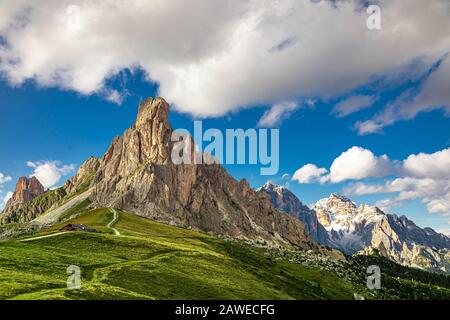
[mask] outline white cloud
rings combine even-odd
[[[356,122],[355,127],[360,135],[362,135],[381,132],[384,127],[394,124],[398,121],[402,121],[412,119],[420,113],[426,112],[438,109],[443,109],[446,116],[450,115],[450,92],[449,88],[450,78],[450,46],[446,55],[440,63],[424,82],[418,91],[410,89],[406,91],[392,103],[388,104],[386,108],[371,119],[361,122]]]
[[[450,237],[450,229],[437,229],[436,231],[439,233],[446,235],[448,237]]]
[[[55,186],[59,182],[62,177],[67,175],[75,171],[75,166],[72,164],[68,165],[64,165],[57,161],[44,161],[34,162],[28,161],[26,166],[32,167],[34,172],[29,176],[35,176],[41,183],[45,188],[50,188]]]
[[[427,208],[429,212],[439,213],[445,215],[449,215],[450,217],[450,193],[448,193],[441,198],[437,198],[432,200],[427,204]]]
[[[398,176],[394,178],[388,179],[381,183],[377,182],[368,183],[364,182],[352,182],[344,187],[343,192],[347,196],[355,195],[359,196],[373,194],[393,194],[391,197],[378,201],[377,205],[384,210],[388,210],[392,207],[403,203],[407,201],[420,200],[426,205],[429,212],[444,215],[450,215],[450,148],[435,152],[430,154],[422,153],[410,155],[403,161],[390,160],[386,155],[376,156],[369,150],[358,147],[352,147],[343,153],[333,161],[328,174],[325,168],[318,168],[313,164],[309,164],[296,171],[293,179],[301,183],[327,182],[337,183],[349,180],[363,180],[369,178],[377,178],[391,176]]]
[[[403,167],[406,173],[406,174],[418,177],[426,177],[439,179],[446,178],[450,178],[450,148],[448,148],[431,154],[421,153],[414,155],[410,155],[403,163]]]
[[[384,126],[372,120],[368,120],[366,121],[357,121],[355,124],[355,128],[358,132],[359,135],[365,135],[382,132],[382,130]]]
[[[344,188],[344,194],[349,195],[387,194],[392,193],[398,194],[393,197],[381,200],[376,204],[383,210],[388,210],[392,207],[403,203],[406,201],[419,200],[426,204],[429,212],[434,213],[438,213],[442,215],[450,215],[450,179],[444,179],[418,178],[408,177],[387,180],[384,184],[374,184],[358,183],[352,184]]]
[[[321,168],[319,172],[317,167],[313,164],[308,164],[300,169],[306,168],[301,173],[307,174],[324,176],[322,181],[337,183],[347,180],[359,180],[367,178],[371,178],[384,177],[390,175],[397,175],[406,178],[415,178],[416,180],[427,181],[426,179],[433,180],[441,180],[445,181],[450,179],[450,148],[445,149],[429,154],[425,153],[411,154],[404,161],[390,160],[387,155],[376,156],[372,151],[356,146],[354,146],[345,151],[334,160],[329,170],[329,174],[325,177],[326,169]],[[353,184],[352,187],[359,189],[369,187],[366,185]],[[370,189],[374,194],[379,189]],[[313,179],[310,182],[318,181]]]
[[[356,95],[342,101],[335,105],[331,113],[337,116],[335,117],[341,118],[346,116],[364,109],[370,108],[376,100],[376,97],[372,96],[360,95]]]
[[[2,173],[0,171],[0,185],[1,185],[12,180],[12,177],[8,176],[6,176]]]
[[[387,188],[383,185],[374,184],[370,184],[359,182],[355,182],[357,183],[352,183],[346,186],[343,191],[343,194],[348,196],[353,195],[360,195],[375,194],[379,194],[386,193]]]
[[[346,194],[351,195],[360,195],[375,194],[392,193],[399,192],[398,200],[412,200],[421,198],[425,198],[429,199],[434,197],[437,194],[446,194],[450,188],[450,181],[444,180],[439,180],[427,178],[421,178],[405,177],[386,181],[384,184],[373,184],[357,183],[349,185],[344,189]]]
[[[305,183],[322,182],[325,176],[328,172],[325,168],[318,168],[316,165],[312,164],[306,164],[295,172],[293,176],[292,180],[298,181],[300,183]]]
[[[348,180],[358,180],[366,178],[381,177],[392,174],[395,170],[395,162],[391,161],[386,155],[378,156],[374,155],[372,151],[357,146],[353,146],[336,158],[331,165],[330,169],[320,168],[313,164],[308,164],[297,170],[293,179],[298,181],[301,183],[312,183],[316,182],[325,183],[325,182],[338,183]]]
[[[393,172],[393,164],[386,155],[376,156],[369,150],[360,147],[354,146],[341,154],[341,155],[334,160],[330,168],[329,180],[333,183],[341,182],[347,180],[356,180],[373,177],[380,177],[388,175]]]
[[[120,105],[122,104],[124,100],[127,95],[127,92],[121,93],[119,91],[110,89],[107,89],[103,90],[103,95],[105,98],[107,100],[115,104]]]
[[[298,108],[298,104],[295,102],[284,102],[273,105],[268,111],[267,110],[258,122],[258,127],[274,127],[279,125],[284,119],[288,117]]]
[[[381,30],[371,31],[366,26],[367,13],[360,1],[309,1],[235,0],[223,1],[195,0],[187,2],[183,0],[164,1],[116,0],[81,1],[81,22],[79,31],[67,27],[66,9],[73,0],[3,0],[0,4],[0,36],[9,44],[0,48],[0,70],[15,86],[33,78],[40,85],[75,90],[83,94],[104,93],[105,79],[125,68],[143,67],[149,79],[159,83],[160,93],[180,111],[202,116],[217,116],[238,108],[309,97],[324,98],[341,96],[394,70],[404,71],[400,81],[405,81],[410,76],[408,66],[416,58],[422,59],[425,65],[430,66],[447,53],[450,47],[450,14],[447,1],[433,0],[381,0],[383,24]],[[445,92],[439,90],[449,82],[445,69],[432,78],[416,105],[429,104],[431,97],[425,92],[439,91],[442,97],[435,96],[433,104],[447,101]],[[118,102],[117,94],[109,98]]]

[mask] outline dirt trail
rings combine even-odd
[[[68,233],[68,231],[63,231],[65,232],[60,232],[47,235],[40,236],[19,240],[19,242],[27,242],[41,239],[53,237],[61,235]]]
[[[113,208],[109,208],[109,209],[113,214],[113,219],[108,223],[107,228],[111,229],[114,233],[116,235],[120,235],[120,232],[111,225],[115,224],[118,221],[119,217],[119,216],[118,212],[114,209]]]

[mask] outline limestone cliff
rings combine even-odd
[[[25,203],[30,201],[39,196],[45,192],[44,188],[36,177],[26,178],[28,177],[20,177],[16,185],[15,190],[12,196],[8,201],[4,209],[5,212],[9,212],[16,209]]]
[[[311,248],[316,247],[300,221],[275,209],[266,194],[259,193],[250,188],[245,179],[239,182],[229,175],[223,167],[217,164],[174,164],[171,159],[171,153],[175,143],[171,141],[172,129],[168,122],[169,106],[162,98],[146,99],[140,106],[135,124],[120,137],[115,138],[107,151],[95,166],[95,174],[90,186],[94,189],[91,198],[94,206],[103,207],[111,206],[160,221],[180,226],[196,228],[218,235],[262,240],[283,245],[293,245]]]
[[[66,194],[65,190],[61,188],[45,192],[44,188],[36,177],[26,178],[28,177],[21,177],[18,181],[12,197],[7,203],[4,210],[0,215],[0,225],[15,222],[23,223],[28,222],[35,218],[37,216],[43,213],[61,200]]]

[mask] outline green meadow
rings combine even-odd
[[[25,242],[18,239],[0,242],[0,299],[353,299],[355,292],[364,292],[364,286],[352,284],[327,271],[310,268],[266,255],[265,250],[238,242],[222,240],[205,234],[156,222],[145,218],[119,211],[119,219],[113,226],[121,233],[117,237],[107,225],[113,218],[113,213],[108,209],[97,209],[92,211],[86,211],[78,217],[34,235]],[[68,265],[77,265],[81,270],[81,289],[67,289]],[[97,229],[98,233],[72,232],[60,233],[60,229],[68,223],[81,223]]]

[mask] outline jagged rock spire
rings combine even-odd
[[[141,102],[135,124],[120,137],[117,137],[101,160],[92,183],[93,191],[91,198],[95,205],[100,207],[111,206],[168,223],[197,228],[217,234],[227,236],[266,240],[273,243],[291,244],[312,248],[317,247],[308,235],[300,221],[276,210],[267,197],[254,191],[245,181],[239,182],[229,175],[223,167],[217,164],[174,164],[171,160],[172,144],[171,139],[172,129],[168,121],[169,106],[163,98],[150,98]]]
[[[30,201],[39,196],[45,192],[44,188],[37,178],[35,177],[28,178],[22,175],[18,180],[12,197],[8,201],[5,207],[4,212],[8,212],[20,205]]]

